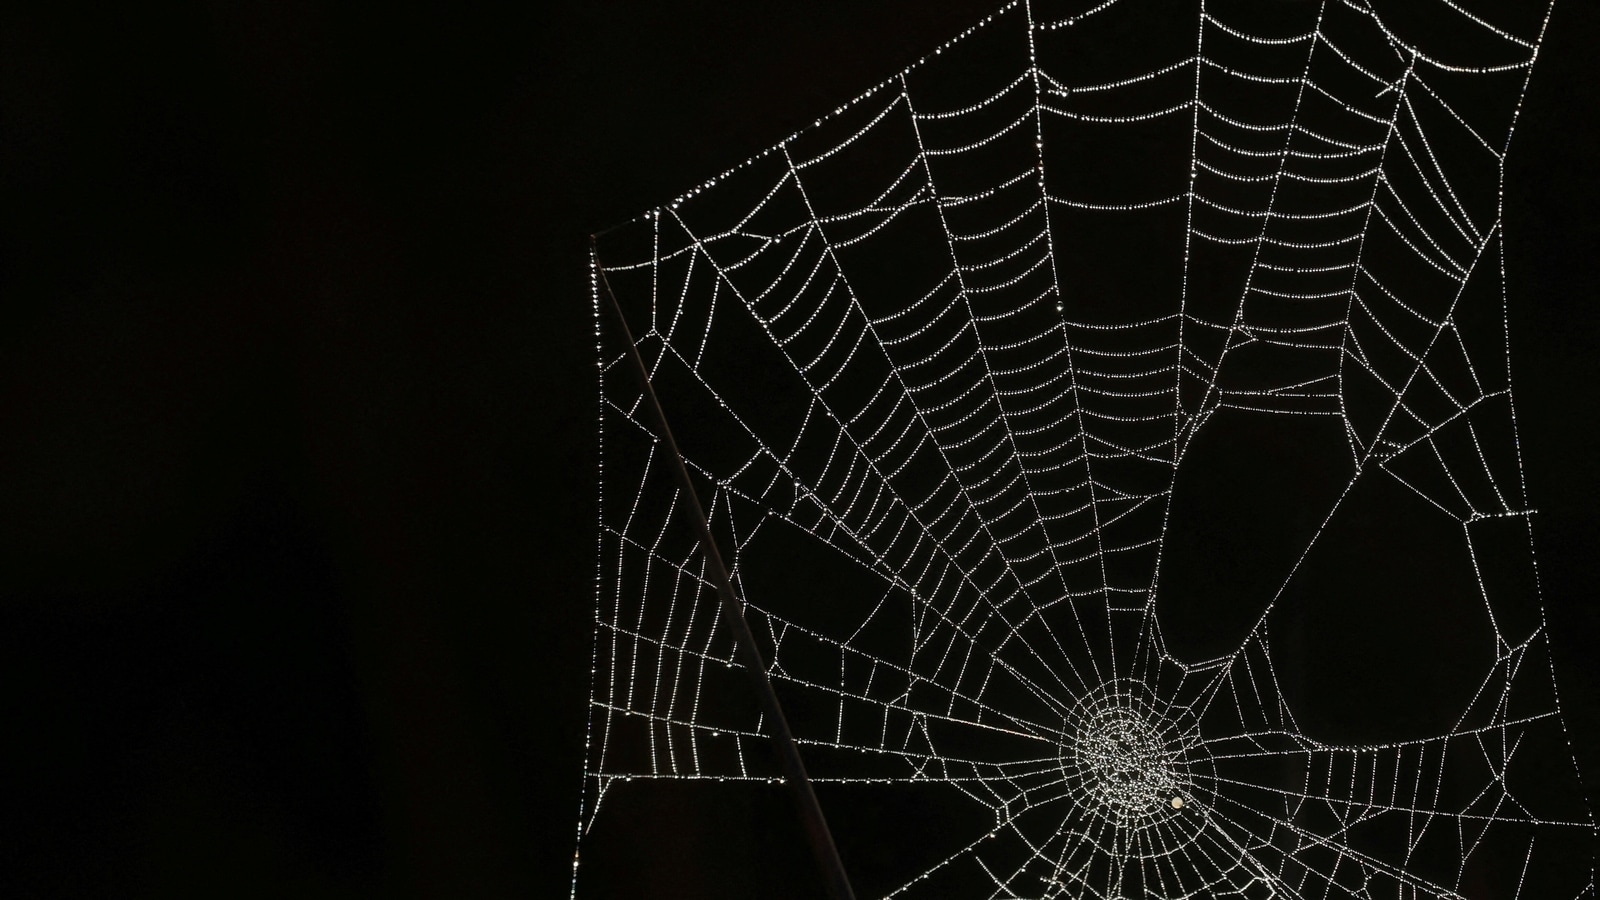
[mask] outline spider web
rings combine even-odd
[[[1203,2],[1184,28],[1152,27],[1153,2],[1013,2],[912,66],[771,149],[597,240],[595,261],[631,321],[814,779],[850,860],[853,834],[838,812],[875,791],[909,792],[938,819],[856,884],[883,897],[1542,898],[1592,896],[1593,821],[1572,760],[1548,653],[1511,392],[1501,203],[1505,156],[1550,8],[1429,0],[1401,7],[1358,0],[1256,5]],[[603,440],[595,651],[580,849],[640,783],[777,782],[770,747],[624,352],[597,322]]]

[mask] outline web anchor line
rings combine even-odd
[[[743,664],[758,695],[784,775],[816,861],[832,900],[855,900],[854,892],[823,812],[805,768],[795,740],[767,672],[766,665],[746,619],[704,511],[625,316],[603,270],[597,264],[598,282],[608,298],[607,308],[623,338],[640,383],[644,398],[671,461],[673,474],[686,501],[686,510],[698,533],[699,543],[718,594],[721,619],[734,637]],[[591,237],[591,252],[597,254],[595,235]]]

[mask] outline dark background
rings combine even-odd
[[[526,4],[477,10],[195,0],[103,9],[69,3],[0,10],[0,416],[0,689],[7,698],[0,724],[0,892],[8,896],[564,896],[570,878],[587,694],[594,514],[593,343],[586,235],[661,202],[782,138],[990,11],[983,2]],[[1600,773],[1600,683],[1592,559],[1600,541],[1595,270],[1594,47],[1600,11],[1577,0],[1560,0],[1512,151],[1507,203],[1514,375],[1558,675],[1584,772]],[[740,851],[793,853],[780,794]]]

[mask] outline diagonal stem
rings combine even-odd
[[[718,593],[723,624],[733,635],[744,667],[758,693],[765,719],[768,723],[781,766],[815,858],[833,900],[855,900],[854,892],[769,676],[765,662],[746,619],[696,491],[623,312],[596,255],[592,257],[595,274],[609,301],[607,307],[624,339],[629,356],[638,375],[644,399],[673,466],[673,472],[698,535],[699,542]]]

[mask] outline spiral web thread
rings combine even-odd
[[[1418,0],[1403,23],[1374,0],[1263,5],[1203,3],[1180,44],[1141,24],[1171,11],[1139,0],[1067,4],[1018,0],[781,144],[599,239],[594,266],[618,294],[678,435],[819,791],[830,804],[877,785],[932,792],[961,810],[965,833],[944,833],[878,893],[904,897],[1245,898],[1591,897],[1595,829],[1564,732],[1539,597],[1511,390],[1501,213],[1504,158],[1551,9]],[[776,781],[767,740],[717,613],[717,601],[623,353],[597,318],[603,441],[595,650],[580,849],[636,782]],[[1308,736],[1286,701],[1272,614],[1352,490],[1377,479],[1451,525],[1476,594],[1443,598],[1440,615],[1485,620],[1493,638],[1470,698],[1438,734],[1340,744]],[[1171,652],[1155,608],[1177,481],[1202,426],[1224,414],[1337,422],[1344,484],[1230,653],[1194,662]],[[1095,248],[1146,239],[1150,265],[1127,267]]]

